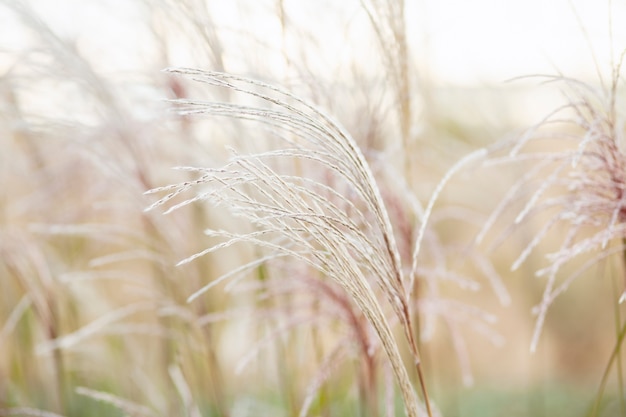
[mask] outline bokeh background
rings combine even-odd
[[[611,77],[612,66],[626,43],[626,7],[618,1],[405,1],[403,21],[404,53],[386,50],[398,37],[380,46],[388,11],[402,2],[277,0],[2,0],[0,8],[0,415],[109,415],[296,416],[319,366],[316,356],[347,332],[341,322],[330,319],[322,326],[272,334],[286,320],[299,297],[268,296],[253,287],[213,289],[191,304],[186,298],[214,278],[254,258],[251,248],[232,248],[178,267],[177,263],[211,244],[203,229],[238,226],[231,214],[200,202],[164,216],[161,210],[143,211],[156,199],[145,191],[189,178],[187,172],[172,170],[176,166],[216,167],[229,155],[227,147],[253,151],[263,142],[251,126],[232,121],[177,116],[169,99],[235,100],[233,91],[217,90],[161,71],[171,67],[200,68],[243,75],[281,86],[326,110],[351,133],[366,155],[385,195],[406,209],[409,193],[424,206],[440,180],[459,159],[474,150],[518,135],[564,101],[560,88],[525,75],[560,74],[597,86]],[[479,332],[460,321],[454,326],[442,319],[422,344],[426,376],[433,400],[444,416],[586,416],[616,343],[616,318],[624,268],[618,255],[592,268],[552,305],[537,352],[528,351],[535,320],[530,310],[540,301],[545,282],[533,275],[545,262],[541,246],[520,269],[510,272],[511,265],[541,225],[540,219],[507,233],[512,219],[505,217],[491,229],[487,245],[472,245],[475,235],[525,167],[513,165],[486,169],[474,165],[454,176],[444,189],[433,211],[431,231],[446,248],[442,265],[470,276],[480,276],[480,268],[465,259],[476,251],[505,286],[511,302],[502,304],[483,277],[473,285],[440,284],[441,297],[483,312],[486,324]],[[358,404],[354,357],[333,372],[309,415],[368,415]],[[392,221],[418,228],[416,219],[392,208]],[[404,56],[406,83],[399,85],[395,57]],[[398,111],[398,90],[408,97],[410,115]],[[617,415],[615,398],[607,394],[605,415]],[[433,260],[426,249],[422,261],[426,268]],[[615,392],[617,378],[610,378],[608,392]]]

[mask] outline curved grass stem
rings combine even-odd
[[[621,352],[621,346],[624,339],[626,335],[626,323],[624,323],[619,331],[617,341],[603,374],[599,388],[590,414],[588,415],[591,417],[595,417],[599,416],[600,407],[600,403],[603,396],[606,385],[611,368]]]
[[[612,366],[615,364],[617,373],[619,394],[620,412],[621,417],[626,415],[626,403],[623,396],[624,392],[623,367],[621,356],[621,348],[623,341],[626,336],[626,322],[622,323],[618,299],[619,291],[614,278],[612,281],[612,289],[615,294],[614,301],[615,330],[617,338],[615,346],[611,354],[608,362],[606,366],[589,416],[594,417],[599,416],[601,406],[601,402]],[[623,270],[622,274],[626,274],[626,251],[623,254]],[[626,244],[626,239],[621,240]]]

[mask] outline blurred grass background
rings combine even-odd
[[[341,122],[358,141],[384,187],[393,181],[383,179],[406,159],[389,66],[364,7],[360,2],[149,0],[117,1],[4,1],[0,4],[0,385],[0,415],[36,415],[35,408],[68,416],[165,415],[213,416],[297,415],[307,384],[317,371],[317,350],[346,334],[340,323],[295,330],[264,350],[240,374],[234,371],[253,345],[287,318],[258,313],[282,303],[257,297],[264,289],[224,292],[221,285],[189,305],[187,297],[212,279],[256,257],[252,251],[231,249],[176,268],[176,263],[211,244],[203,229],[236,223],[229,214],[200,204],[164,216],[159,212],[143,212],[153,200],[144,191],[187,178],[187,173],[170,170],[175,166],[215,166],[226,156],[225,145],[255,149],[254,132],[241,123],[175,116],[164,99],[211,96],[228,101],[232,92],[214,92],[159,71],[170,66],[196,67],[247,75],[278,84],[316,103]],[[534,82],[503,83],[506,78],[545,71],[546,64],[585,80],[593,76],[593,61],[572,9],[565,3],[545,9],[531,2],[521,15],[488,1],[469,13],[459,2],[447,4],[445,14],[435,2],[406,2],[411,110],[408,142],[410,166],[403,174],[411,190],[424,204],[444,173],[467,152],[514,134],[543,116],[557,102],[558,92],[538,88]],[[534,318],[529,311],[540,300],[544,283],[532,275],[543,260],[540,252],[513,274],[509,266],[536,231],[520,230],[489,255],[512,297],[511,305],[503,307],[487,287],[475,292],[442,285],[444,296],[489,312],[498,319],[491,327],[504,343],[494,347],[484,336],[461,328],[475,384],[464,387],[453,340],[440,326],[422,347],[431,395],[444,416],[583,416],[591,405],[615,341],[613,276],[620,286],[622,267],[612,260],[593,269],[552,306],[537,354],[528,353]],[[523,167],[492,172],[472,171],[458,175],[445,189],[438,206],[443,220],[435,225],[440,240],[465,248]],[[358,355],[337,369],[316,400],[311,415],[365,415],[352,382]],[[623,4],[606,11],[606,4],[574,2],[585,28],[594,36],[601,21],[613,13],[617,22],[624,16]],[[463,221],[447,220],[445,208],[472,211]],[[473,272],[461,259],[462,250],[450,253],[452,267]],[[590,37],[601,63],[608,40]],[[545,40],[545,61],[527,54]],[[524,37],[507,36],[532,25],[535,16],[540,23]],[[605,415],[617,415],[615,401],[609,394]],[[495,42],[492,49],[478,43],[467,45],[474,29],[477,41]],[[615,25],[618,44],[623,25]],[[570,61],[569,51],[583,61]]]

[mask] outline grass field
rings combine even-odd
[[[484,10],[399,0],[273,1],[136,0],[103,2],[0,0],[0,416],[428,416],[491,417],[626,416],[622,343],[626,330],[623,301],[626,285],[626,163],[621,62],[625,39],[622,4],[582,2],[508,9],[493,5],[495,23]],[[530,58],[533,50],[543,48],[543,64]],[[536,16],[536,26],[522,22]]]

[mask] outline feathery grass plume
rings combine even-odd
[[[41,336],[47,343],[55,340],[63,331],[62,313],[73,303],[68,295],[63,293],[61,287],[55,278],[50,265],[40,247],[19,233],[6,231],[0,226],[0,268],[4,278],[3,303],[8,307],[12,305],[11,298],[22,299],[13,308],[0,333],[1,349],[9,360],[15,364],[19,364],[20,371],[8,373],[16,385],[28,385],[30,381],[25,376],[38,373],[36,361],[26,360],[19,352],[31,348],[28,343],[16,344],[15,339],[6,337],[30,312],[36,317],[32,320],[36,324],[28,329],[29,337]],[[65,412],[67,408],[67,384],[65,360],[62,352],[58,351],[51,357],[52,379],[46,382],[55,387],[45,394],[50,397],[56,408]]]
[[[626,158],[624,138],[624,116],[620,109],[621,100],[618,87],[621,82],[621,61],[614,67],[610,85],[596,86],[563,76],[535,76],[544,79],[547,84],[559,83],[563,85],[566,102],[522,134],[514,143],[507,155],[493,156],[484,164],[497,167],[507,164],[532,164],[512,187],[492,213],[476,240],[482,241],[495,222],[521,198],[525,202],[516,214],[512,224],[504,236],[537,218],[543,219],[543,224],[513,263],[512,270],[518,269],[545,240],[558,230],[566,230],[558,249],[546,255],[547,265],[535,272],[538,277],[545,277],[546,283],[541,301],[533,310],[537,317],[531,344],[531,352],[536,350],[549,305],[592,265],[615,254],[624,253],[626,233]],[[574,271],[563,272],[567,266]]]
[[[428,414],[432,415],[411,324],[408,293],[390,220],[375,180],[366,160],[351,136],[328,116],[312,105],[282,89],[258,81],[223,73],[190,69],[169,69],[172,73],[185,75],[197,81],[232,90],[261,105],[251,105],[195,100],[175,100],[182,115],[206,114],[260,122],[275,139],[285,144],[280,149],[241,155],[235,152],[227,164],[221,168],[185,168],[198,173],[197,179],[154,189],[149,192],[169,192],[146,210],[151,210],[168,202],[194,186],[203,188],[196,195],[170,207],[169,212],[197,201],[207,201],[224,208],[254,226],[254,231],[245,233],[210,230],[207,234],[220,239],[219,243],[182,261],[186,263],[206,254],[240,243],[257,246],[267,260],[290,257],[302,262],[338,284],[346,291],[376,331],[396,377],[408,415],[417,417],[419,405],[384,311],[385,307],[375,291],[380,292],[399,321],[412,352]],[[279,160],[301,160],[301,170],[306,168],[309,175],[295,176],[281,170]],[[189,297],[189,301],[193,301],[220,281],[232,277],[227,275],[208,284]],[[242,270],[252,270],[258,266],[257,261],[244,266]],[[336,186],[328,187],[325,180],[330,175]]]
[[[441,322],[447,328],[458,362],[464,386],[473,386],[474,380],[467,343],[464,334],[466,330],[470,330],[484,337],[494,346],[502,346],[505,340],[492,327],[498,320],[497,316],[477,306],[465,304],[445,294],[445,282],[465,291],[476,292],[482,288],[482,282],[476,279],[481,276],[492,288],[502,306],[510,304],[510,297],[499,275],[487,258],[473,250],[443,242],[430,229],[424,238],[427,244],[423,246],[419,264],[414,273],[424,284],[424,293],[421,299],[415,301],[420,309],[423,318],[422,337],[425,342],[432,339],[436,327],[435,322]],[[436,228],[437,222],[432,220],[432,226]],[[476,277],[470,271],[477,271]]]
[[[400,134],[404,156],[404,172],[409,178],[411,173],[410,163],[411,159],[411,131],[413,112],[412,94],[408,45],[406,37],[405,4],[404,0],[361,0],[360,2],[367,14],[376,34],[386,70],[389,84],[393,87],[399,120]]]
[[[257,293],[260,300],[279,300],[289,296],[290,303],[260,303],[247,309],[244,313],[256,320],[267,318],[275,319],[276,324],[271,332],[250,348],[237,367],[239,371],[256,357],[259,350],[278,338],[287,340],[287,333],[294,333],[296,327],[311,326],[310,338],[316,344],[315,351],[311,355],[319,365],[318,369],[311,365],[312,375],[303,393],[302,405],[299,412],[301,416],[307,415],[316,397],[323,401],[324,385],[347,362],[353,360],[357,367],[359,403],[362,407],[365,415],[373,414],[378,408],[378,387],[379,367],[386,368],[389,363],[382,358],[381,346],[363,314],[344,290],[339,285],[332,281],[321,279],[319,272],[285,259],[280,262],[274,261],[268,270],[267,279],[262,282],[257,281],[245,282],[234,279],[225,287],[225,291],[251,292]],[[296,346],[299,356],[305,356],[307,350],[301,344]],[[303,376],[309,371],[301,366],[298,373]],[[301,331],[296,341],[306,336]],[[290,276],[289,280],[282,279],[281,276]],[[394,391],[392,383],[390,389]]]
[[[379,341],[365,317],[346,291],[333,281],[320,279],[320,272],[299,263],[291,262],[287,259],[274,259],[270,264],[264,266],[265,280],[241,280],[246,276],[233,276],[223,290],[235,293],[239,297],[250,293],[260,301],[246,308],[210,315],[201,319],[202,323],[218,320],[247,317],[251,320],[271,323],[271,328],[262,339],[250,346],[235,371],[242,371],[254,358],[259,359],[260,350],[284,340],[293,342],[285,344],[284,349],[296,348],[298,357],[311,357],[312,361],[305,360],[299,367],[298,375],[307,382],[302,394],[303,401],[298,415],[307,415],[312,406],[326,407],[329,399],[338,399],[342,396],[334,389],[332,393],[326,391],[326,384],[331,377],[346,368],[347,362],[353,362],[357,369],[358,399],[364,415],[373,415],[378,408],[379,378],[388,366]],[[316,345],[312,348],[308,343],[302,343],[303,339],[310,340]],[[391,383],[387,390],[396,391]],[[313,404],[317,397],[320,404]],[[275,301],[271,303],[262,302],[268,300]],[[279,360],[285,362],[284,355]],[[311,328],[309,332],[302,327]]]
[[[194,224],[193,216],[171,228],[159,223],[164,218],[144,213],[145,201],[142,192],[152,187],[151,180],[159,175],[154,160],[165,158],[171,166],[182,154],[166,145],[167,130],[149,120],[157,113],[143,94],[163,96],[162,85],[149,67],[128,67],[123,55],[95,59],[83,46],[83,34],[77,40],[53,24],[55,16],[39,15],[35,2],[0,1],[4,21],[6,11],[10,12],[9,20],[24,31],[24,50],[3,56],[10,62],[0,80],[1,135],[0,180],[3,190],[0,197],[0,274],[4,279],[0,313],[2,352],[0,390],[12,401],[41,405],[65,414],[77,404],[70,388],[78,383],[100,388],[102,383],[114,381],[120,390],[132,390],[134,397],[156,398],[157,409],[172,411],[181,400],[165,385],[173,383],[167,371],[176,351],[188,355],[196,385],[210,385],[215,392],[211,402],[219,407],[223,386],[208,326],[194,333],[176,317],[158,316],[160,307],[182,304],[190,289],[181,287],[169,256],[177,259],[202,244],[188,238],[183,230],[196,230],[205,224]],[[151,381],[129,389],[131,378],[118,379],[121,367],[127,375]],[[196,271],[188,269],[185,275],[197,278],[211,272],[199,262]],[[192,152],[198,145],[190,132],[183,152]],[[188,306],[191,314],[202,315],[207,304]],[[106,9],[107,5],[86,1],[81,7]],[[183,343],[182,333],[197,343],[193,348]],[[132,315],[125,306],[146,306]],[[14,304],[28,296],[28,306]],[[127,11],[140,6],[137,2],[129,2]],[[68,393],[68,407],[59,405]],[[84,33],[87,40],[100,30]],[[71,360],[64,360],[66,350],[71,350]],[[203,356],[197,353],[198,345],[204,349]],[[155,336],[160,342],[155,350]],[[48,380],[56,373],[58,380]]]

